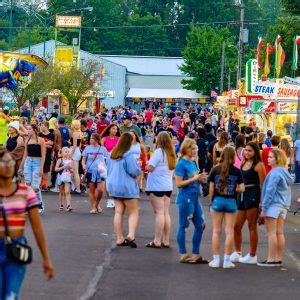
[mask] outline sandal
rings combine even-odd
[[[129,246],[128,241],[127,239],[123,239],[125,240],[121,243],[117,243],[116,246],[120,247]]]
[[[191,259],[187,262],[190,264],[208,264],[209,262],[209,261],[205,259],[201,256],[200,257],[194,260],[195,259]]]
[[[180,263],[189,263],[190,259],[191,259],[190,256],[186,256],[186,257],[180,259]]]
[[[102,213],[103,211],[101,207],[98,207],[97,210],[98,213]]]
[[[67,212],[71,212],[73,208],[72,208],[70,204],[68,207],[67,205],[67,209],[66,207]]]
[[[59,211],[63,211],[64,210],[64,206],[62,205],[60,205],[59,210]]]
[[[97,210],[92,209],[90,212],[90,214],[97,214]]]
[[[168,249],[170,249],[171,248],[169,244],[165,244],[162,242],[161,244],[161,248]]]
[[[144,246],[148,248],[160,249],[163,247],[161,246],[157,246],[154,242],[154,241],[150,242]]]
[[[128,247],[129,246],[132,248],[137,248],[137,244],[135,243],[135,239],[131,240],[130,241],[128,238],[124,240],[128,243]]]

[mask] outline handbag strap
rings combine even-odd
[[[96,153],[96,157],[94,153],[94,158],[88,169],[87,169],[85,173],[87,174],[88,172],[89,171],[96,160],[98,156],[99,155],[101,150],[101,146],[99,144],[100,149],[99,147],[99,151]]]
[[[5,231],[6,241],[10,242],[11,240],[9,232],[9,230],[6,214],[4,207],[3,199],[1,198],[0,197],[1,211],[4,224]]]

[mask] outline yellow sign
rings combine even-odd
[[[171,98],[166,98],[166,103],[172,103],[173,99]]]
[[[56,16],[56,27],[59,28],[81,28],[81,24],[82,20],[81,16]]]
[[[67,47],[65,48],[57,48],[55,51],[55,64],[60,67],[71,68],[73,63],[73,48],[71,47]]]
[[[206,98],[199,98],[198,100],[198,104],[199,103],[201,104],[206,103]]]

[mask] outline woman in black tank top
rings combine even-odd
[[[236,251],[231,256],[231,260],[237,262],[252,264],[256,264],[257,262],[256,251],[258,242],[257,223],[261,194],[261,187],[264,181],[266,175],[264,166],[261,160],[260,152],[258,144],[254,142],[251,142],[246,145],[244,152],[245,161],[241,166],[241,172],[244,180],[245,190],[239,197],[237,203],[238,207],[238,211],[235,222],[234,235]],[[246,256],[242,257],[241,247],[242,243],[242,229],[246,220],[248,221],[248,225],[250,238],[250,251]]]
[[[29,138],[25,146],[24,156],[21,163],[20,168],[20,172],[24,174],[25,181],[26,185],[30,186],[37,194],[39,199],[40,207],[40,212],[44,211],[43,210],[43,205],[41,191],[40,187],[42,179],[43,173],[43,168],[45,161],[46,151],[46,147],[45,142],[43,138],[39,137],[39,130],[37,125],[33,124],[29,126],[28,134],[29,132]],[[24,172],[21,170],[24,166]]]

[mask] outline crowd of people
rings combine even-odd
[[[153,240],[145,245],[149,248],[170,248],[171,217],[169,211],[172,194],[176,196],[178,211],[178,223],[177,240],[181,263],[194,264],[207,264],[213,268],[220,268],[220,237],[224,220],[226,237],[224,248],[223,269],[235,268],[235,262],[272,267],[281,266],[284,247],[284,221],[291,203],[291,184],[300,184],[300,139],[296,140],[293,147],[288,139],[273,134],[270,130],[264,134],[253,121],[240,120],[231,112],[224,114],[214,111],[212,107],[180,107],[163,105],[159,107],[147,107],[138,113],[129,107],[120,106],[106,110],[96,116],[80,110],[68,125],[65,118],[55,111],[48,115],[43,107],[34,116],[26,106],[18,119],[10,118],[8,110],[0,113],[1,134],[0,143],[3,147],[0,156],[0,191],[3,209],[7,216],[9,230],[12,237],[24,241],[25,212],[28,212],[33,229],[44,258],[44,268],[50,278],[54,275],[41,224],[39,214],[46,213],[43,195],[46,191],[59,192],[58,211],[73,212],[72,197],[88,192],[90,203],[90,214],[102,213],[101,201],[104,194],[107,199],[107,208],[115,208],[114,225],[117,246],[137,248],[135,235],[139,220],[139,199],[144,192],[148,195],[154,213],[155,225]],[[200,246],[206,223],[200,198],[209,195],[211,202],[211,216],[213,225],[212,246],[212,258],[210,262],[201,255]],[[256,253],[258,242],[257,225],[266,223],[268,239],[268,255],[266,261],[258,262]],[[8,259],[1,266],[1,272],[7,272],[17,282],[14,286],[20,287],[24,275],[15,278],[12,272],[17,265]],[[250,252],[242,256],[242,228],[247,220],[250,239]],[[186,247],[186,231],[191,221],[194,226],[191,256]],[[128,235],[124,234],[122,225],[125,212],[128,212]],[[18,289],[5,282],[5,293],[18,293]],[[5,226],[1,225],[1,245],[5,243]],[[4,246],[0,246],[0,253],[5,256]],[[291,174],[295,173],[295,181]]]

